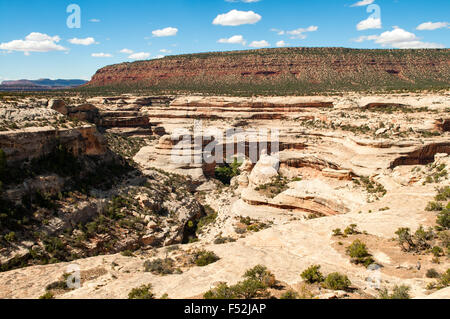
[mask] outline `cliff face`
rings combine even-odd
[[[270,90],[272,85],[276,85],[278,89],[287,86],[294,90],[311,89],[322,90],[357,89],[361,88],[370,89],[370,86],[393,88],[400,86],[415,87],[439,85],[448,86],[450,71],[450,50],[359,50],[339,48],[283,48],[281,49],[269,49],[188,55],[166,57],[162,59],[112,65],[98,70],[87,86],[91,87],[112,85],[119,86],[136,86],[175,89],[218,91],[221,87],[243,89],[242,85],[259,86],[264,85],[266,90]]]
[[[41,157],[49,154],[59,143],[68,149],[75,155],[85,155],[98,156],[105,155],[106,151],[106,142],[102,136],[98,133],[96,126],[87,126],[71,129],[65,129],[57,130],[51,127],[35,128],[29,128],[17,131],[9,132],[0,132],[0,149],[3,149],[10,163],[16,163]]]

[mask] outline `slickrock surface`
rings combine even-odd
[[[61,104],[54,101],[20,101],[18,106],[4,101],[0,113],[5,128],[0,134],[0,148],[5,151],[7,159],[17,162],[44,154],[43,149],[33,145],[45,145],[42,136],[68,136],[64,144],[80,151],[77,156],[111,156],[115,154],[133,165],[132,172],[120,176],[120,181],[106,189],[93,189],[80,200],[64,198],[59,201],[63,206],[43,230],[53,227],[67,249],[75,245],[75,241],[56,226],[64,217],[89,224],[74,231],[76,235],[89,234],[93,217],[100,236],[89,237],[78,246],[79,258],[53,260],[54,264],[39,265],[35,261],[0,272],[0,298],[37,298],[45,294],[47,285],[60,281],[70,265],[80,265],[82,284],[80,289],[53,291],[56,298],[127,298],[131,289],[151,283],[156,297],[185,298],[200,297],[220,282],[234,284],[241,280],[244,271],[258,264],[266,266],[284,286],[299,291],[304,283],[299,274],[313,264],[321,265],[323,274],[339,272],[348,276],[354,289],[351,293],[306,286],[316,298],[377,298],[378,292],[368,278],[380,277],[379,288],[408,285],[413,298],[450,298],[449,288],[436,289],[438,279],[428,278],[426,274],[432,268],[442,275],[449,267],[448,248],[440,237],[429,239],[430,249],[413,252],[404,251],[395,239],[398,228],[409,228],[413,234],[421,226],[435,228],[439,210],[427,209],[438,193],[450,185],[448,170],[450,166],[450,134],[448,130],[450,92],[377,95],[346,94],[338,96],[243,98],[231,97],[173,96],[169,97],[141,96],[98,97]],[[352,262],[345,249],[357,239],[365,243],[375,262],[383,267],[376,273]],[[271,132],[259,139],[268,145],[252,159],[252,146],[258,139],[253,135],[246,135],[243,149],[238,150],[237,139],[217,140],[217,136],[228,132],[231,137],[239,136],[236,130],[247,131],[265,129]],[[2,242],[1,258],[10,258],[11,244],[19,247],[17,255],[28,254],[28,248],[47,249],[40,239],[27,237],[19,244]],[[28,182],[57,193],[64,187],[64,177],[55,173],[36,177]],[[163,276],[145,270],[144,262],[172,258],[178,271]],[[230,166],[239,166],[239,174],[230,178],[229,185],[218,181],[223,159],[230,155],[240,159]],[[199,248],[214,252],[221,259],[204,267],[195,266],[190,260]],[[97,219],[100,202],[112,209],[118,222],[111,221],[111,230],[104,230]],[[205,161],[211,141],[216,141],[218,150],[234,150],[210,162]],[[47,119],[57,126],[63,122],[67,128],[36,128],[43,120],[35,114],[48,114]],[[21,127],[16,113],[25,109],[34,127]],[[358,232],[344,236],[333,236],[337,228],[343,231],[354,223]],[[5,193],[9,196],[26,191],[19,185],[7,185]],[[444,252],[437,257],[430,252],[433,246],[441,246]],[[1,225],[1,236],[9,234],[8,226]],[[194,138],[202,131],[210,133],[200,140]],[[123,196],[125,202],[113,200],[116,195]],[[444,211],[448,198],[441,201]],[[105,249],[110,244],[116,245],[115,249]]]

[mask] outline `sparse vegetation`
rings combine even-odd
[[[382,299],[409,299],[411,298],[409,293],[411,289],[409,286],[404,285],[398,286],[396,285],[393,289],[392,293],[390,294],[387,288],[384,288],[380,290],[379,294],[379,298]]]
[[[175,264],[174,260],[170,258],[167,258],[163,259],[159,258],[154,260],[144,262],[144,268],[146,272],[150,272],[154,274],[161,275],[166,275],[173,274],[175,271]]]
[[[251,269],[247,270],[244,276],[244,281],[239,282],[235,285],[229,286],[225,283],[221,283],[216,288],[209,291],[204,294],[204,299],[246,299],[265,298],[269,297],[267,289],[274,286],[277,282],[271,271],[270,273],[265,266],[259,265]]]
[[[307,282],[311,284],[316,283],[320,283],[324,281],[325,279],[323,275],[320,271],[321,266],[319,265],[312,265],[304,271],[302,272],[301,277],[302,278]]]
[[[128,299],[155,299],[155,297],[152,291],[152,285],[150,284],[148,285],[144,285],[137,288],[132,289],[129,294],[128,297]]]
[[[335,290],[344,290],[344,291],[348,290],[351,284],[351,282],[346,275],[345,275],[335,272],[336,273],[332,273],[327,276],[323,283],[323,286],[328,289]]]
[[[368,252],[367,247],[364,243],[359,240],[355,240],[348,248],[347,246],[347,253],[351,258],[351,262],[357,264],[361,264],[367,267],[374,263],[375,263],[375,261],[370,253]]]
[[[239,167],[243,164],[239,162],[237,158],[234,158],[234,162],[230,164],[226,163],[225,164],[221,166],[217,166],[215,170],[215,174],[216,178],[226,185],[230,185],[231,179],[234,177],[238,176],[240,174]]]
[[[193,257],[194,263],[198,266],[203,267],[213,263],[219,260],[220,258],[213,252],[204,250],[200,250],[195,252]]]

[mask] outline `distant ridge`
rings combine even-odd
[[[84,80],[74,79],[68,79],[70,80],[60,79],[55,80],[47,79],[31,80],[21,79],[23,80],[3,81],[0,85],[0,91],[40,91],[60,89],[77,87],[88,82]]]
[[[277,95],[351,91],[416,90],[450,88],[450,49],[367,50],[363,49],[331,48],[276,48],[268,49],[206,53],[171,56],[159,59],[112,65],[98,70],[89,83],[83,87],[89,90],[113,88],[124,91],[142,90],[155,91],[244,95],[261,94]]]

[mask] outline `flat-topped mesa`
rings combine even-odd
[[[223,52],[170,56],[160,59],[112,65],[98,70],[86,87],[111,86],[146,88],[168,91],[226,94],[234,92],[244,92],[249,95],[256,92],[275,95],[283,95],[287,92],[318,92],[367,90],[368,87],[383,88],[420,88],[445,87],[450,71],[450,66],[448,62],[449,49],[431,50],[364,50],[340,48],[278,48],[244,51]]]

